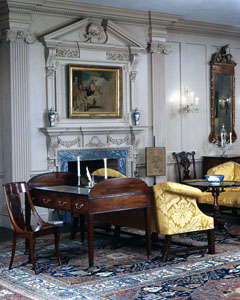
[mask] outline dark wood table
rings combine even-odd
[[[49,186],[32,186],[31,191],[34,205],[43,207],[75,212],[85,215],[87,223],[88,247],[90,273],[94,273],[94,250],[93,246],[94,230],[94,215],[104,213],[135,209],[144,209],[145,214],[145,218],[147,246],[147,257],[150,258],[151,252],[151,209],[150,190],[147,184],[142,180],[135,178],[117,178],[105,180],[97,184],[91,189],[83,187],[65,185]],[[26,220],[30,220],[30,210],[26,205]]]
[[[226,188],[234,188],[238,186],[240,186],[240,182],[238,181],[223,181],[219,183],[215,183],[213,184],[206,180],[201,180],[197,181],[197,180],[194,181],[188,180],[185,184],[210,192],[211,192],[214,199],[213,209],[214,223],[215,225],[223,227],[229,234],[224,222],[220,220],[220,210],[218,202],[219,193],[224,192],[225,187]]]

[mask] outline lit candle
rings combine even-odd
[[[194,93],[192,92],[190,93],[191,97],[192,102],[193,101]]]
[[[230,145],[232,145],[232,132],[230,132],[229,134],[230,138],[229,136],[230,141]]]
[[[104,162],[104,176],[106,180],[107,178],[107,158],[103,158]]]
[[[198,105],[199,98],[197,97],[196,96],[195,101],[196,105]]]

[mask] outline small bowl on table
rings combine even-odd
[[[216,186],[220,185],[220,184],[223,180],[224,179],[224,175],[220,175],[212,174],[214,175],[208,174],[210,175],[205,175],[206,180],[210,183],[210,185]]]

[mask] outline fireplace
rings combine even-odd
[[[129,149],[93,149],[89,150],[69,151],[58,151],[57,155],[59,166],[60,171],[68,172],[67,171],[76,173],[76,166],[77,156],[80,156],[81,164],[81,175],[85,176],[86,172],[86,166],[88,166],[90,173],[99,168],[103,168],[103,158],[107,157],[107,166],[120,172],[125,175],[127,175],[128,164],[127,160],[129,159]]]
[[[94,171],[96,170],[104,167],[104,163],[103,160],[88,160],[84,161],[81,161],[80,168],[80,175],[86,177],[86,168],[87,166],[90,173],[90,174]],[[119,170],[118,165],[118,160],[116,159],[108,159],[107,162],[107,167],[118,171]],[[77,162],[75,161],[71,161],[69,162],[68,163],[68,171],[73,173],[77,174]]]
[[[139,142],[137,136],[143,130],[140,126],[132,127],[127,126],[105,127],[72,127],[50,127],[42,128],[41,130],[47,137],[48,165],[48,171],[60,171],[65,172],[69,171],[69,163],[77,161],[77,156],[80,156],[81,162],[94,161],[101,161],[106,157],[109,163],[107,166],[117,170],[128,177],[134,177],[136,170],[136,159],[138,154],[135,147]],[[84,169],[82,173],[85,172],[86,165],[82,164]],[[109,165],[114,160],[114,167]]]

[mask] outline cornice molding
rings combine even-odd
[[[10,11],[15,11],[29,13],[39,13],[49,15],[54,15],[80,19],[81,18],[85,18],[90,16],[96,18],[107,18],[113,21],[128,23],[133,24],[144,25],[148,26],[149,22],[149,12],[147,11],[133,10],[121,8],[80,3],[69,0],[48,0],[44,1],[30,0],[7,0]],[[157,25],[162,25],[166,26],[171,23],[177,20],[179,17],[178,15],[170,14],[165,13],[153,12],[153,18]]]
[[[0,26],[4,16],[3,16],[6,11],[6,2],[10,13],[31,13],[65,17],[73,19],[77,19],[86,18],[90,16],[94,18],[106,18],[113,21],[128,24],[133,24],[143,26],[148,26],[151,21],[151,23],[152,36],[159,37],[167,36],[167,32],[172,32],[203,35],[218,37],[225,37],[239,39],[240,35],[240,28],[238,27],[217,24],[184,20],[180,15],[155,12],[142,11],[134,10],[112,7],[78,3],[71,0],[7,0],[0,3]],[[151,16],[151,20],[150,19],[149,13]]]
[[[240,27],[229,26],[225,25],[209,23],[203,22],[189,21],[181,19],[178,23],[174,23],[169,26],[168,29],[169,32],[183,33],[190,34],[205,35],[203,36],[219,37],[224,38],[222,37],[238,39],[240,38]]]

